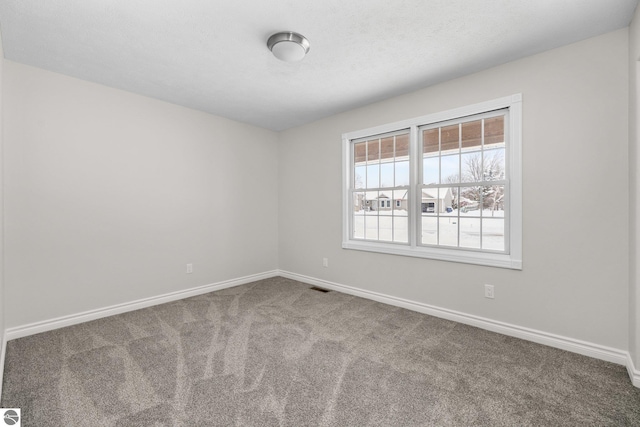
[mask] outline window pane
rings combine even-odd
[[[376,210],[389,212],[391,209],[391,205],[390,200],[392,196],[392,192],[390,191],[383,191],[385,192],[380,191],[378,197],[378,204],[377,202],[378,209]]]
[[[423,184],[439,184],[439,157],[427,157],[423,159]]]
[[[483,187],[476,186],[474,187],[461,187],[460,189],[459,206],[460,216],[480,216],[480,204],[482,197]]]
[[[478,182],[483,180],[482,157],[482,153],[478,151],[479,152],[463,153],[461,161],[462,175],[462,182]]]
[[[354,185],[357,189],[366,187],[366,166],[356,166],[355,169]]]
[[[409,243],[408,236],[408,218],[405,216],[394,216],[394,239],[393,237],[394,242],[403,243]]]
[[[497,180],[501,180],[505,178],[505,148],[499,148],[497,149],[489,150],[485,150],[484,155],[484,180],[488,181]]]
[[[449,246],[458,246],[458,224],[457,218],[453,217],[454,218],[448,217],[450,218],[439,218],[439,244]]]
[[[460,247],[475,248],[480,249],[480,236],[481,232],[480,221],[482,221],[478,218],[461,218],[459,223],[460,225]]]
[[[462,126],[462,139],[461,143],[463,149],[467,148],[473,148],[475,147],[480,148],[482,144],[482,121],[480,120],[470,122],[464,123],[460,126]]]
[[[504,116],[497,117],[491,118],[484,120],[484,134],[485,142],[484,140],[485,147],[492,144],[504,144]]]
[[[454,150],[457,152],[459,149],[459,125],[456,124],[451,126],[443,127],[441,129],[441,148],[442,154],[446,154],[447,151]]]
[[[394,187],[394,162],[386,162],[380,164],[381,187]]]
[[[402,186],[409,185],[410,176],[409,171],[410,170],[409,161],[401,161],[395,163],[395,186]]]
[[[505,193],[504,185],[492,185],[483,187],[482,186],[483,196],[483,208],[482,217],[504,217]]]
[[[441,215],[455,215],[452,208],[453,202],[453,197],[451,188],[439,188],[438,193],[438,201],[437,205],[438,209],[438,213]]]
[[[439,127],[434,129],[423,130],[423,153],[430,153],[435,152],[436,154],[439,150]]]
[[[353,226],[354,228],[353,233],[354,233],[353,237],[357,239],[363,239],[365,238],[364,229],[365,220],[366,218],[362,215],[355,215],[353,221]]]
[[[380,166],[379,164],[367,165],[367,182],[366,184],[367,188],[376,188],[380,187],[380,181],[379,176]]]
[[[421,194],[422,192],[421,207],[421,211],[423,215],[436,215],[438,211],[438,197],[439,193],[437,188],[423,188]]]
[[[395,157],[394,156],[394,138],[392,137],[386,137],[388,138],[383,138],[381,141],[381,159],[386,159]]]
[[[368,144],[368,160],[371,161],[378,160],[380,159],[379,140],[375,139],[377,140],[369,141]]]
[[[437,245],[437,223],[438,219],[436,217],[432,217],[422,216],[422,239],[421,243],[427,245]]]
[[[364,142],[360,143],[354,144],[354,161],[355,163],[364,162],[366,159],[366,142]]]
[[[379,193],[370,191],[365,193],[365,199],[364,208],[365,214],[370,215],[377,215],[377,200],[378,194]]]
[[[504,219],[484,218],[482,220],[482,249],[486,249],[503,251],[505,250],[504,235]]]
[[[379,240],[384,241],[393,241],[393,220],[391,216],[379,216]]]
[[[449,189],[451,193],[451,212],[446,211],[443,215],[453,216],[457,216],[458,214],[459,199],[460,189],[459,187],[450,187]]]
[[[359,192],[354,192],[353,195],[353,211],[355,215],[362,215],[364,214],[365,202],[365,193]]]
[[[394,202],[393,201],[394,215],[397,216],[407,216],[408,200],[407,196],[408,194],[408,190],[398,190],[393,192],[393,196]]]
[[[378,240],[378,216],[365,216],[365,238],[368,240]]]
[[[409,134],[403,134],[395,136],[395,154],[396,158],[400,157],[409,156]]]
[[[459,182],[459,162],[460,156],[456,154],[456,155],[441,156],[441,183],[455,183]]]

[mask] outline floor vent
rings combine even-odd
[[[329,292],[329,290],[327,289],[322,288],[314,286],[309,289],[320,292],[325,293]]]

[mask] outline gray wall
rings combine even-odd
[[[638,274],[637,265],[640,260],[638,250],[638,242],[640,242],[640,232],[638,221],[640,213],[640,199],[637,192],[640,191],[638,170],[640,169],[640,153],[638,149],[640,142],[638,130],[640,112],[638,108],[638,102],[640,98],[640,68],[637,63],[640,58],[640,8],[637,8],[629,30],[629,136],[630,188],[630,271],[629,294],[629,351],[636,369],[640,369],[640,316],[640,278]]]
[[[277,269],[277,133],[5,60],[4,78],[5,272],[6,323],[9,328],[235,278]],[[185,274],[186,263],[194,263],[194,274]]]
[[[624,29],[361,108],[281,133],[279,149],[280,239],[279,243],[280,269],[431,305],[624,350],[628,348],[629,245],[628,118],[628,29]],[[514,94],[523,93],[523,141],[524,185],[523,271],[517,271],[341,249],[341,133],[348,132]],[[495,284],[495,301],[483,298],[483,284]],[[329,268],[322,268],[322,257],[329,257]],[[595,203],[603,197],[612,203]]]
[[[4,57],[1,36],[0,38],[0,346],[4,342],[5,326],[5,309],[4,286],[4,250],[3,203],[2,179],[3,175],[2,167],[4,158],[3,149],[3,105],[4,103],[3,82]],[[4,363],[4,350],[0,355],[0,389],[1,391]]]

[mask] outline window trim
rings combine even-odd
[[[509,96],[419,117],[343,134],[343,204],[342,208],[343,220],[343,237],[342,248],[390,254],[522,270],[522,93]],[[409,222],[409,245],[401,245],[394,243],[354,240],[349,237],[352,224],[351,199],[350,195],[352,163],[352,140],[408,129],[410,137],[410,190],[414,195],[419,184],[420,161],[418,128],[437,123],[489,112],[509,108],[508,120],[509,132],[509,148],[507,152],[509,173],[509,220],[505,236],[505,244],[509,249],[509,253],[494,253],[460,248],[450,249],[442,247],[421,246],[417,244],[416,229],[418,222],[416,215],[418,205],[415,197],[409,198],[409,210],[412,216]]]

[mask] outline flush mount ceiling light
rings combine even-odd
[[[302,60],[304,58],[310,47],[309,41],[303,35],[293,32],[279,32],[270,36],[267,42],[267,46],[272,52],[276,58],[288,62],[294,62]]]

